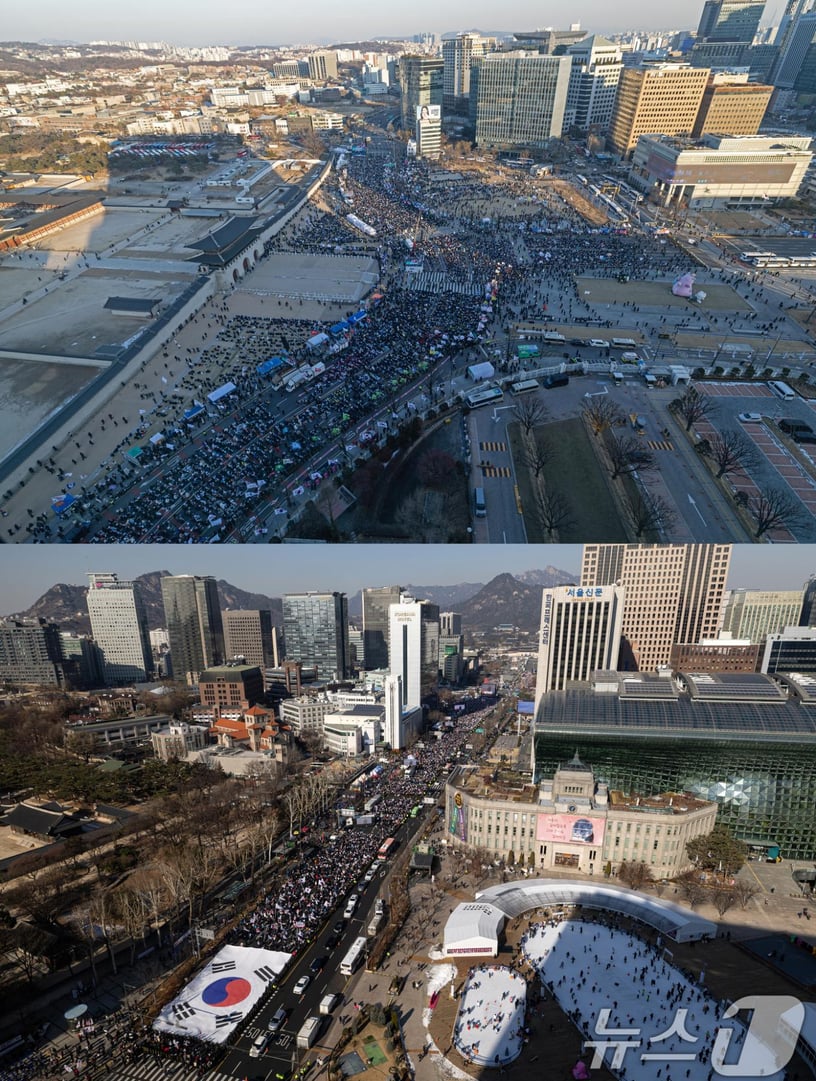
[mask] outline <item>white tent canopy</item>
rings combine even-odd
[[[468,366],[467,373],[472,380],[476,382],[494,377],[495,371],[494,366],[489,362],[482,362]]]
[[[227,382],[207,395],[208,399],[211,403],[216,403],[222,398],[229,395],[237,389],[236,385],[231,382]]]
[[[498,952],[498,939],[505,920],[505,914],[491,904],[470,902],[457,905],[446,922],[444,933],[443,951],[446,956],[473,955],[496,956]]]

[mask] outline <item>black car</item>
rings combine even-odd
[[[316,975],[322,971],[328,959],[326,956],[317,956],[312,961],[309,966],[312,973]]]
[[[793,434],[793,439],[796,443],[811,444],[816,443],[816,432],[809,428],[798,428]]]
[[[341,919],[336,922],[333,926],[332,931],[334,935],[340,936],[344,931],[346,927],[346,919]]]
[[[778,421],[778,426],[782,431],[795,436],[798,433],[812,434],[812,429],[806,423],[793,419],[789,419],[783,418]]]
[[[332,934],[327,938],[325,945],[328,950],[333,951],[339,943],[340,939],[340,935]]]

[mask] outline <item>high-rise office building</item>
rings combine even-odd
[[[723,599],[732,546],[724,544],[589,544],[584,546],[580,586],[623,585],[624,599],[619,668],[651,671],[669,664],[673,644],[699,643],[702,639],[716,638],[721,619]]]
[[[774,85],[779,88],[789,89],[794,87],[810,48],[816,41],[816,11],[808,11],[797,16],[789,31],[785,45],[780,51],[773,79]]]
[[[722,42],[744,42],[750,44],[755,37],[765,4],[761,0],[705,0],[696,38],[701,41]]]
[[[759,671],[766,674],[785,673],[793,673],[812,676],[816,675],[816,627],[789,626],[784,628],[779,633],[767,635]]]
[[[803,587],[803,596],[802,607],[798,622],[802,626],[816,626],[816,575],[810,577]]]
[[[224,659],[224,633],[216,578],[209,576],[180,575],[162,577],[161,585],[174,679],[193,685],[197,684],[199,675],[203,670],[222,663]]]
[[[397,585],[364,589],[362,593],[363,645],[364,664],[367,669],[388,669],[389,610],[392,604],[398,604],[403,589]]]
[[[321,82],[337,78],[337,53],[330,51],[318,51],[308,55],[308,67],[309,77],[312,81]]]
[[[402,55],[399,60],[399,73],[401,92],[401,125],[403,129],[414,130],[421,106],[443,106],[443,78],[444,64],[442,58],[413,55]]]
[[[304,668],[315,666],[319,680],[345,679],[350,666],[348,638],[348,611],[346,594],[337,592],[308,592],[296,594],[286,594],[283,599],[283,610],[286,656],[289,661],[300,662]]]
[[[754,643],[764,643],[767,635],[779,633],[783,628],[797,624],[801,614],[804,590],[786,591],[769,591],[742,589],[733,589],[727,597],[724,609],[722,629],[736,639],[746,639]]]
[[[707,133],[723,135],[753,135],[758,132],[773,93],[773,86],[748,82],[748,72],[739,75],[720,73],[712,74],[704,92],[699,112],[692,131],[693,138],[698,138]]]
[[[440,615],[440,633],[444,635],[462,635],[462,618],[461,614],[453,612],[442,612]]]
[[[247,665],[256,665],[263,669],[277,666],[278,661],[275,654],[271,613],[267,610],[226,610],[221,613],[224,635],[224,656],[226,660],[232,660],[238,657],[243,657]]]
[[[589,587],[560,586],[543,590],[538,647],[538,659],[535,698],[536,710],[543,695],[554,690],[562,690],[575,683],[587,683],[594,671],[615,669],[619,655],[625,591],[618,585],[607,584]]]
[[[799,17],[813,9],[815,0],[788,0],[774,38],[773,43],[776,53],[771,70],[771,76],[769,81],[773,82],[781,57],[785,55],[794,28]]]
[[[494,42],[475,33],[460,33],[455,38],[443,40],[442,46],[443,66],[443,104],[446,109],[453,109],[467,102],[470,92],[470,75],[472,58],[486,55]]]
[[[152,658],[146,613],[137,582],[120,581],[115,573],[89,573],[87,603],[93,637],[103,656],[103,674],[106,684],[115,686],[135,682],[144,682],[152,672]]]
[[[65,684],[64,657],[58,625],[43,619],[9,619],[0,620],[0,682],[8,684],[31,684],[61,686]]]
[[[391,605],[389,611],[389,669],[392,676],[401,676],[404,709],[412,709],[420,706],[423,698],[428,695],[435,685],[438,677],[439,639],[439,610],[437,605],[402,594],[398,603]]]
[[[623,69],[619,83],[609,133],[609,142],[614,152],[624,157],[630,155],[641,135],[658,133],[667,136],[692,133],[709,77],[709,69],[675,64],[660,64],[653,66]]]
[[[475,131],[475,141],[480,146],[499,149],[544,148],[551,139],[562,137],[572,61],[569,56],[550,56],[518,51],[505,53],[492,53],[473,60],[471,71],[470,115]]]
[[[611,121],[617,89],[623,67],[621,47],[599,35],[592,35],[577,43],[569,46],[566,51],[572,59],[568,90],[567,109],[569,125],[585,131],[608,128]]]

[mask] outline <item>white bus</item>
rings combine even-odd
[[[527,379],[511,384],[510,388],[510,392],[514,397],[540,389],[540,383],[535,379]]]
[[[613,337],[609,343],[610,347],[615,349],[632,350],[636,349],[638,344],[634,339]]]
[[[356,970],[364,958],[366,952],[367,940],[363,935],[354,940],[352,945],[340,964],[340,970],[341,974],[348,976],[352,975]]]
[[[478,390],[474,390],[465,396],[465,403],[471,408],[475,408],[485,405],[498,402],[503,399],[503,391],[498,387],[491,387]]]

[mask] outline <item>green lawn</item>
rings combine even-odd
[[[549,490],[561,494],[570,507],[570,523],[559,530],[558,540],[562,543],[603,542],[626,542],[628,538],[581,420],[574,418],[544,425],[535,430],[535,437],[551,450],[552,457],[544,472],[545,484]],[[533,510],[535,503],[533,496],[534,477],[524,463],[520,428],[518,424],[510,424],[509,433],[528,541],[532,543],[546,543],[550,540]]]

